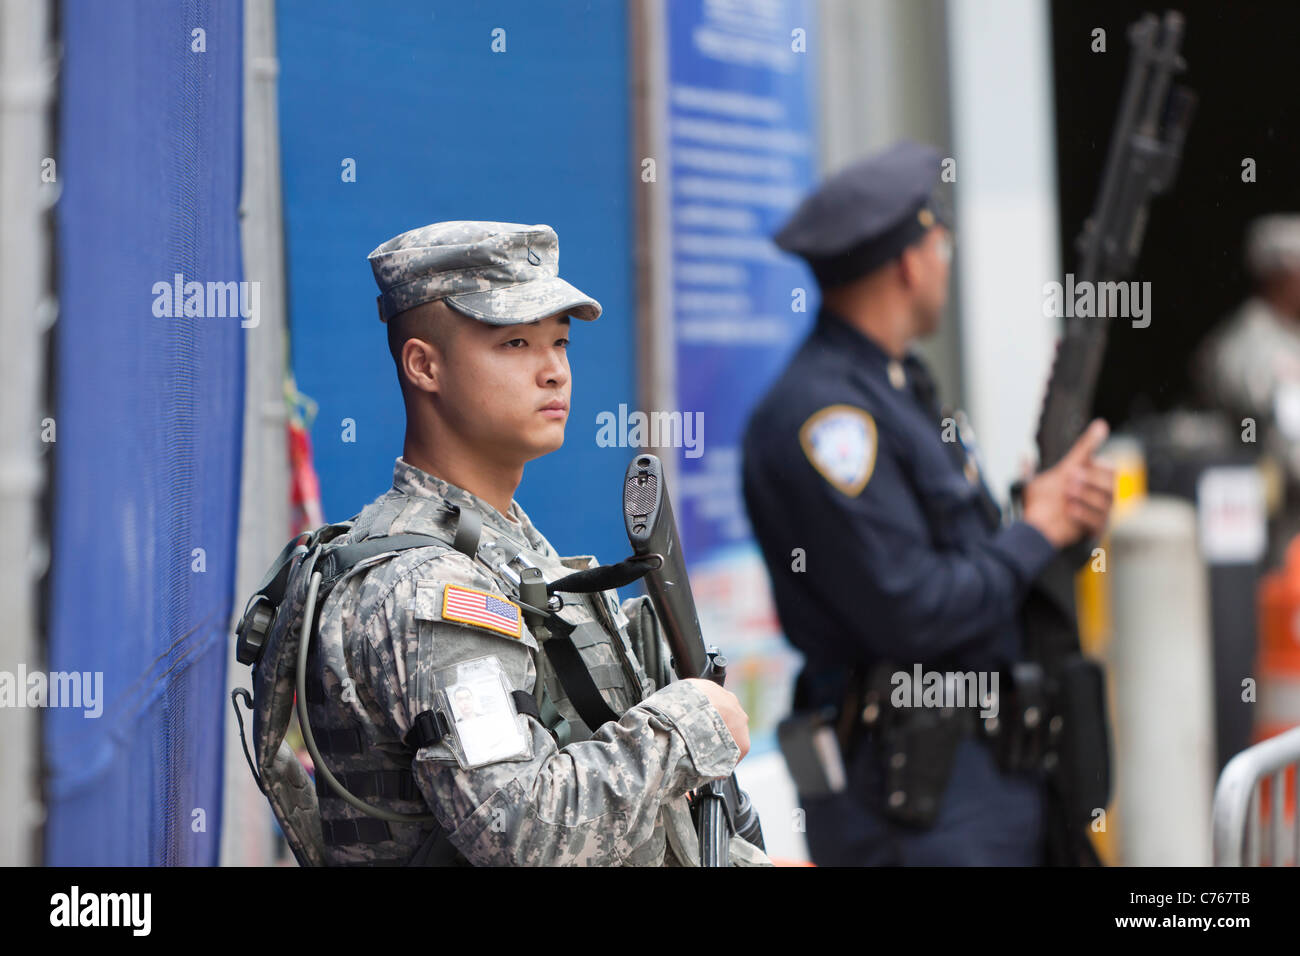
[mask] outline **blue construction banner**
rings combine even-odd
[[[61,6],[63,44],[57,162],[58,320],[54,372],[57,411],[46,433],[54,453],[53,523],[43,733],[48,808],[44,862],[49,865],[216,865],[221,821],[225,670],[232,605],[243,413],[243,329],[258,321],[258,291],[242,281],[238,212],[242,139],[242,4],[69,1]]]
[[[700,0],[667,2],[667,134],[673,186],[670,214],[677,406],[683,419],[675,501],[703,627],[732,660],[727,685],[741,695],[754,727],[756,751],[771,747],[773,725],[786,711],[795,655],[785,647],[768,593],[766,574],[745,515],[740,483],[740,439],[749,413],[809,327],[815,305],[805,269],[769,240],[816,178],[815,61],[808,54],[814,28],[812,3],[798,0],[749,5],[715,4]]]

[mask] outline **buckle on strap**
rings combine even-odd
[[[450,724],[445,714],[440,711],[428,710],[415,716],[410,729],[403,738],[403,742],[409,747],[417,750],[437,743],[451,732]]]

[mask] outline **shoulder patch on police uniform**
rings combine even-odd
[[[522,621],[521,608],[516,604],[501,596],[484,591],[453,584],[447,584],[444,591],[442,614],[444,620],[458,622],[484,628],[516,638],[521,636]]]
[[[829,483],[850,497],[858,496],[873,474],[877,445],[877,432],[874,420],[866,411],[853,406],[837,404],[822,409],[811,415],[799,430],[800,443],[809,461]]]

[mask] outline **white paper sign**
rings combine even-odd
[[[1223,466],[1206,469],[1199,478],[1197,491],[1201,549],[1208,564],[1252,563],[1260,559],[1266,548],[1267,532],[1263,485],[1258,470],[1250,466]]]

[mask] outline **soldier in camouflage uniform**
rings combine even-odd
[[[747,720],[735,696],[706,680],[668,681],[662,637],[647,597],[618,604],[615,592],[561,594],[563,619],[600,695],[619,718],[597,727],[585,725],[518,605],[519,569],[536,566],[548,582],[596,564],[590,556],[560,557],[512,498],[526,461],[560,447],[568,407],[569,371],[564,351],[570,315],[593,321],[600,305],[558,277],[558,241],[550,226],[448,221],[407,232],[379,246],[370,257],[407,407],[407,443],[394,468],[393,488],[359,513],[347,534],[350,543],[406,532],[433,535],[443,541],[360,563],[339,580],[320,609],[319,636],[308,659],[307,697],[314,736],[328,767],[358,798],[385,811],[432,814],[436,822],[386,822],[355,809],[318,781],[326,860],[332,864],[409,863],[441,833],[459,861],[477,865],[699,865],[698,844],[685,794],[708,781],[728,776],[748,749]],[[436,742],[415,748],[408,741],[415,716],[438,708],[438,692],[457,677],[485,669],[536,702],[536,717],[521,711],[491,745],[510,757],[475,765],[468,716]],[[767,865],[763,852],[736,836],[729,846],[733,865]],[[482,528],[469,546],[456,535],[467,513],[477,514]],[[462,682],[448,717],[471,712]]]

